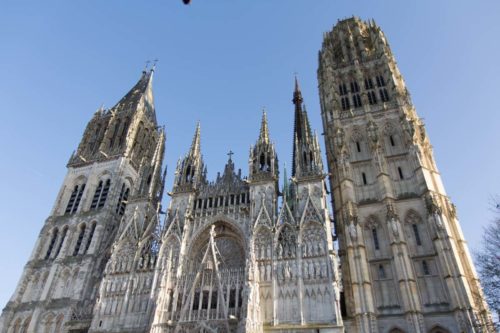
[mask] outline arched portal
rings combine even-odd
[[[244,303],[243,296],[243,290],[245,279],[245,264],[246,260],[245,241],[238,227],[224,221],[218,221],[208,226],[194,237],[188,249],[186,260],[183,264],[183,271],[177,287],[177,307],[178,315],[174,314],[174,318],[178,316],[178,326],[183,327],[202,322],[209,326],[202,328],[213,327],[220,327],[223,331],[232,330],[236,327],[241,317],[241,310]]]

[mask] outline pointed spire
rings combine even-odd
[[[284,201],[287,201],[289,198],[289,188],[287,172],[286,163],[284,163],[284,168],[283,166],[284,172],[283,177],[283,187],[282,194],[283,192]]]
[[[303,100],[297,78],[295,78],[295,86],[293,102],[295,105],[295,113],[294,124],[293,143],[292,170],[292,177],[301,176],[318,172],[321,171],[316,167],[318,164],[319,155],[318,147],[316,147],[314,138],[311,129],[305,105],[302,104]]]
[[[200,151],[200,122],[198,121],[194,136],[192,142],[189,153],[189,155],[194,156],[198,155]]]
[[[269,142],[269,132],[268,128],[267,115],[265,109],[263,111],[261,123],[260,134],[259,138],[259,142],[262,143],[268,144]]]
[[[303,100],[297,76],[295,74],[295,86],[293,98],[293,103],[297,106],[301,107]]]
[[[249,178],[253,180],[259,179],[259,181],[264,179],[269,180],[277,180],[273,177],[277,177],[278,170],[277,161],[277,157],[274,149],[274,145],[272,144],[270,139],[266,112],[263,109],[260,131],[258,139],[255,145],[250,147],[250,167]]]

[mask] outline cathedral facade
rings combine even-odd
[[[318,78],[334,219],[332,224],[328,207],[327,177],[316,135],[312,132],[297,79],[293,95],[294,115],[292,173],[280,189],[277,153],[271,139],[265,112],[249,155],[248,175],[244,177],[229,156],[223,171],[209,181],[202,154],[200,124],[196,127],[191,146],[177,164],[168,207],[162,208],[166,170],[162,165],[165,149],[165,131],[156,121],[152,84],[154,70],[144,71],[135,86],[111,109],[99,109],[89,122],[80,143],[68,162],[68,171],[53,208],[42,229],[16,290],[0,316],[0,333],[169,332],[295,332],[418,333],[491,332],[489,314],[453,206],[445,194],[422,121],[417,116],[384,35],[375,24],[354,18],[341,21],[325,37],[319,60]],[[333,245],[338,237],[339,255]]]

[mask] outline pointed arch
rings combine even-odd
[[[62,248],[67,235],[68,230],[68,226],[64,226],[61,233],[61,236],[54,254],[54,258],[57,258]]]
[[[51,255],[55,245],[58,237],[59,229],[56,227],[55,226],[50,234],[51,234],[49,245],[46,252],[45,259],[49,259]]]
[[[66,208],[64,212],[66,214],[74,214],[77,210],[83,194],[86,185],[87,179],[85,176],[80,176],[75,179],[75,180],[72,186],[68,187],[73,190],[69,193],[68,192],[69,197],[68,202]]]
[[[276,236],[276,242],[275,240],[276,248],[276,253],[278,258],[295,258],[297,253],[297,247],[298,237],[297,233],[295,229],[292,225],[288,224],[283,224],[279,229],[279,231]]]
[[[423,222],[421,221],[423,221],[420,214],[416,211],[414,209],[410,209],[406,212],[405,216],[405,220],[404,218],[405,223],[413,224],[414,223],[418,224]]]
[[[301,219],[300,223],[303,224],[307,222],[314,221],[318,222],[319,223],[323,223],[324,219],[322,218],[320,213],[310,196],[309,194],[308,196],[303,213]]]
[[[434,325],[436,326],[433,326],[429,332],[430,333],[450,333],[450,331],[446,329],[439,325]]]
[[[393,328],[388,332],[391,333],[407,333],[401,329],[397,327]]]
[[[271,229],[265,226],[259,226],[254,232],[253,243],[254,241],[254,250],[255,256],[257,260],[262,259],[271,259],[272,255],[273,235]]]
[[[278,216],[277,223],[279,225],[287,224],[294,225],[296,224],[296,222],[291,211],[289,206],[285,199],[284,201]]]
[[[262,203],[261,208],[260,210],[254,225],[255,225],[254,229],[256,229],[261,226],[265,226],[270,227],[272,226],[272,221],[263,200]]]
[[[80,247],[81,247],[84,236],[85,235],[86,225],[87,224],[83,223],[78,227],[78,234],[75,246],[73,253],[73,256],[77,256],[79,253]]]
[[[367,217],[364,223],[364,237],[366,241],[367,246],[369,250],[369,255],[372,257],[379,257],[388,254],[389,248],[389,243],[385,228],[378,217],[372,214]]]
[[[313,221],[309,221],[304,224],[301,228],[299,234],[299,238],[301,246],[301,251],[302,257],[311,257],[322,256],[327,254],[327,245],[326,232],[322,224]]]
[[[405,231],[405,235],[408,241],[411,251],[416,254],[421,254],[428,253],[432,250],[434,246],[431,239],[427,225],[424,221],[421,214],[413,209],[409,209],[405,215],[404,223]]]

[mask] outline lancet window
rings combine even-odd
[[[415,239],[415,243],[419,246],[423,245],[422,244],[419,231],[418,226],[417,224],[412,224],[412,228]]]
[[[79,229],[80,229],[79,232],[76,244],[73,252],[73,256],[74,256],[78,255],[85,233],[86,225],[84,224],[82,224]]]
[[[69,227],[65,226],[62,231],[61,238],[58,243],[58,245],[54,255],[54,258],[57,258],[61,250],[65,240],[67,234],[68,228]]]
[[[46,253],[45,258],[46,259],[50,258],[50,256],[55,245],[57,239],[58,233],[58,228],[54,228],[54,229],[52,232],[51,240],[50,241],[49,246]]]
[[[278,258],[295,258],[296,256],[297,243],[297,239],[296,235],[291,226],[285,225],[281,231],[278,238],[278,245],[277,252]]]
[[[80,184],[82,185],[75,185],[75,186],[72,192],[65,211],[66,214],[72,214],[76,212],[78,208],[80,202],[85,188],[85,184]]]
[[[87,252],[90,246],[95,232],[96,226],[96,222],[93,222],[91,226],[91,228],[88,236],[86,245],[84,251],[84,253],[88,253]]]
[[[128,199],[130,189],[127,187],[126,186],[125,182],[122,186],[120,193],[119,198],[115,211],[118,214],[122,216],[124,214]]]
[[[379,95],[382,102],[385,102],[389,101],[389,97],[388,92],[386,88],[386,83],[384,77],[381,75],[377,75],[376,78],[377,86],[379,89]]]
[[[98,185],[94,194],[93,199],[91,205],[91,209],[97,209],[102,208],[105,204],[109,190],[111,182],[111,181],[112,180],[108,179],[105,181],[101,180]]]
[[[374,246],[375,249],[378,250],[380,249],[380,246],[378,236],[377,230],[376,228],[372,228],[372,235]]]

